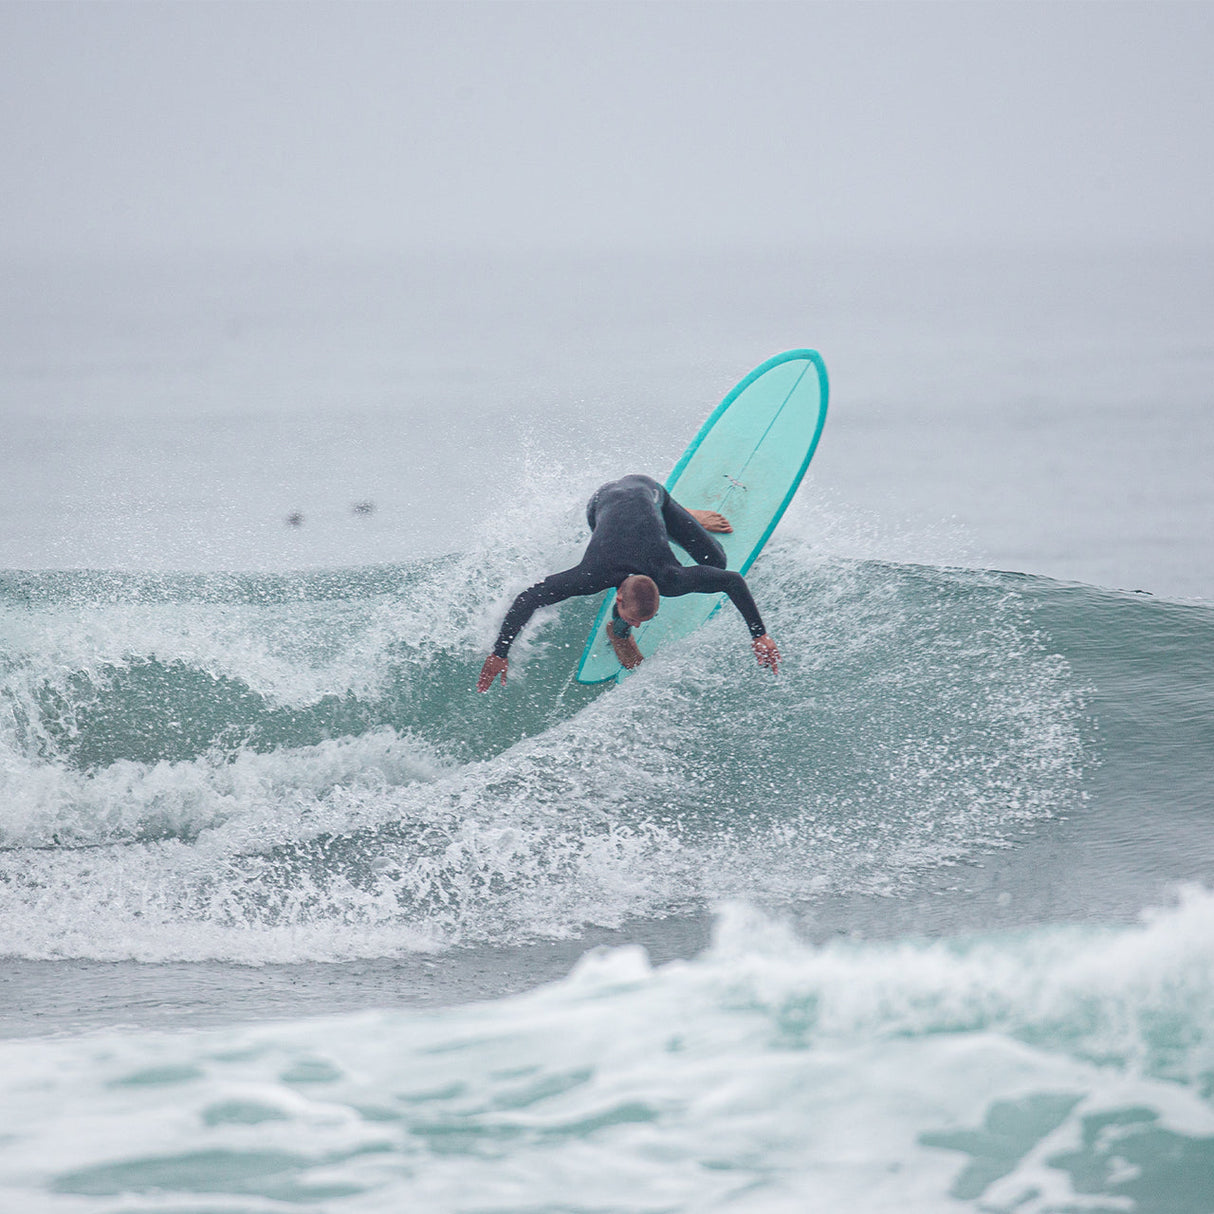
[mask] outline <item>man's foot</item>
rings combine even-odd
[[[639,666],[644,659],[634,639],[630,636],[621,638],[615,635],[611,623],[607,623],[606,634],[618,660],[625,669],[631,670]]]
[[[709,532],[722,533],[732,533],[733,528],[726,517],[714,511],[689,510],[690,514]]]

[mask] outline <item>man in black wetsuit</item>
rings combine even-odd
[[[675,597],[691,593],[726,593],[747,622],[758,663],[776,673],[780,656],[774,641],[768,635],[743,576],[727,569],[725,551],[709,532],[732,532],[728,519],[712,511],[689,511],[674,501],[664,487],[645,475],[631,475],[602,486],[588,503],[587,520],[593,534],[581,562],[574,568],[553,574],[522,592],[509,609],[491,655],[486,659],[476,689],[486,692],[498,675],[505,684],[509,646],[537,608],[616,587],[618,595],[606,633],[622,665],[631,670],[643,660],[630,630],[657,614],[660,594]],[[698,563],[683,567],[669,547],[673,540]]]

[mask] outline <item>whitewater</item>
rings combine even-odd
[[[32,1212],[509,1211],[1214,1211],[1214,482],[1211,478],[1214,282],[1210,258],[1141,252],[1076,260],[858,257],[617,263],[504,262],[472,272],[468,263],[11,266],[0,294],[3,315],[0,582],[0,1207]],[[597,599],[540,612],[512,649],[509,685],[478,697],[474,679],[513,594],[581,551],[586,496],[604,479],[636,470],[662,476],[704,416],[749,367],[793,344],[820,348],[832,376],[832,413],[809,477],[748,580],[784,658],[778,679],[756,666],[737,614],[727,610],[617,686],[581,687],[572,677]]]

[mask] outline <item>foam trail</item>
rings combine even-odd
[[[587,925],[617,926],[630,917],[686,913],[727,892],[780,906],[844,890],[883,894],[1074,804],[1083,780],[1082,698],[1067,664],[1033,630],[1023,587],[995,574],[820,558],[793,534],[760,561],[751,580],[779,629],[786,662],[778,680],[756,668],[738,619],[724,611],[694,637],[659,654],[617,689],[578,688],[568,676],[595,604],[575,601],[538,619],[518,653],[505,694],[473,695],[488,601],[508,597],[530,554],[490,575],[478,553],[391,570],[254,578],[131,578],[49,574],[10,587],[1,722],[0,900],[15,955],[274,961],[393,955],[420,947],[571,936]]]

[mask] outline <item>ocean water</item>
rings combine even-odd
[[[0,1175],[0,1208],[34,1212],[513,1211],[1214,1211],[1214,260],[1207,250],[666,256],[11,264],[0,285]],[[577,559],[588,493],[614,474],[666,471],[707,412],[753,364],[799,344],[821,350],[832,378],[831,413],[809,477],[749,580],[784,659],[778,679],[759,669],[731,611],[613,688],[577,686],[571,674],[597,604],[574,601],[539,615],[513,649],[508,687],[477,697],[473,682],[510,598],[532,579]]]

